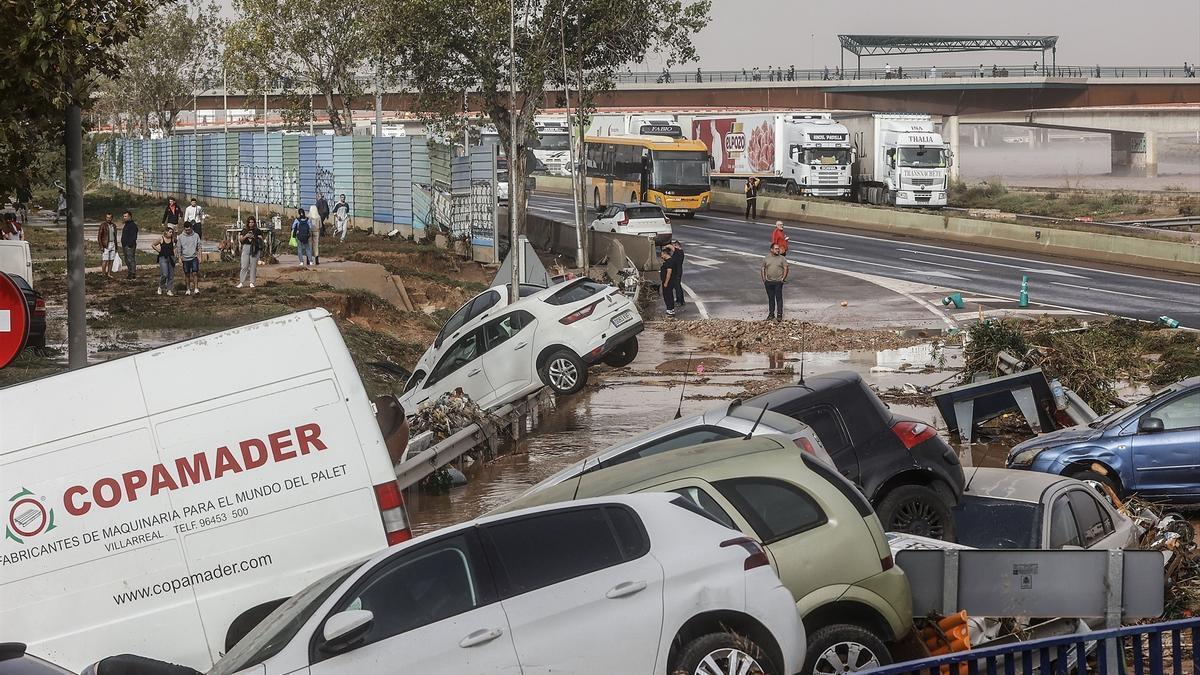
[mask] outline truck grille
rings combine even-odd
[[[911,178],[908,182],[914,186],[931,186],[942,183],[941,179],[933,178]]]

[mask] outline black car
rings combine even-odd
[[[46,342],[46,332],[47,328],[45,304],[44,300],[40,293],[33,289],[23,277],[13,274],[7,274],[11,278],[24,295],[30,319],[29,333],[25,348],[45,348]]]
[[[770,410],[792,417],[810,426],[820,439],[841,472],[860,487],[874,506],[885,530],[954,540],[954,529],[951,508],[959,501],[965,485],[963,470],[956,454],[930,425],[893,414],[857,374],[850,371],[841,371],[808,378],[801,384],[790,385],[765,393],[745,402],[748,407],[768,406]]]

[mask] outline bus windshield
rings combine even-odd
[[[562,133],[556,134],[538,134],[538,145],[537,150],[545,150],[552,151],[567,150],[569,138],[568,134]]]
[[[939,147],[907,147],[899,149],[899,166],[917,168],[946,168],[946,154],[944,149]]]
[[[846,165],[850,163],[850,153],[849,149],[841,148],[822,148],[818,149],[805,149],[803,157],[803,163],[810,165]]]
[[[699,151],[653,151],[652,188],[696,186],[709,186],[709,163],[706,153]]]

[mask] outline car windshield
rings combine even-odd
[[[1036,547],[1038,510],[1034,503],[965,495],[953,510],[957,540],[959,544],[981,549],[1024,549]]]
[[[700,151],[654,151],[653,156],[653,167],[652,178],[653,186],[657,188],[695,186],[709,186],[709,164],[706,154]]]
[[[547,133],[538,135],[538,147],[535,149],[555,151],[568,149],[568,144],[569,138],[567,134],[563,133],[551,134]]]
[[[1097,429],[1106,427],[1113,423],[1122,421],[1143,408],[1148,404],[1176,390],[1175,386],[1171,386],[1154,393],[1146,398],[1131,404],[1125,407],[1109,413],[1100,417],[1088,424],[1089,427]]]
[[[208,671],[206,675],[228,675],[261,663],[279,653],[293,638],[323,603],[363,561],[358,561],[326,575],[290,598],[272,612],[248,633]]]
[[[941,168],[946,166],[946,156],[943,148],[935,147],[906,147],[899,150],[899,166],[915,168]]]
[[[847,149],[805,149],[803,162],[810,165],[845,165],[850,163],[850,151]]]

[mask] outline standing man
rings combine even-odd
[[[340,241],[344,241],[346,237],[350,215],[350,210],[344,193],[339,195],[339,199],[333,208],[333,213],[335,220],[337,233]]]
[[[754,177],[748,178],[744,189],[746,202],[745,220],[756,220],[757,216],[757,208],[756,204],[758,191],[758,179]]]
[[[164,225],[171,225],[173,230],[178,231],[181,218],[183,214],[174,198],[168,198],[168,203],[165,209],[161,224]]]
[[[772,245],[770,253],[764,257],[760,271],[760,275],[764,284],[768,299],[769,314],[766,320],[783,320],[783,304],[782,289],[788,275],[789,269],[786,259],[777,245]]]
[[[198,204],[197,198],[191,198],[189,206],[185,210],[184,219],[186,224],[191,224],[193,230],[197,236],[202,238],[202,224],[204,217],[202,209]]]
[[[98,226],[97,243],[101,252],[101,272],[107,277],[111,277],[113,264],[117,254],[117,229],[111,213],[106,213],[104,221]]]
[[[672,318],[675,316],[675,302],[674,285],[676,282],[674,265],[672,261],[671,246],[664,246],[660,253],[660,282],[661,292],[666,308],[666,316]]]
[[[179,251],[182,261],[182,267],[185,278],[186,295],[198,295],[198,279],[200,268],[200,248],[201,238],[194,230],[193,223],[185,222],[183,234],[178,236]]]
[[[131,280],[136,278],[136,251],[138,235],[138,226],[134,220],[130,211],[123,212],[123,225],[120,238],[121,248],[127,272],[126,278]]]
[[[671,255],[671,259],[674,269],[672,277],[675,302],[681,309],[685,304],[685,299],[682,281],[683,273],[683,267],[685,254],[681,243],[677,240],[671,240],[670,245],[672,251]]]
[[[786,256],[787,253],[789,240],[784,231],[783,221],[777,220],[775,224],[775,228],[772,233],[771,247],[779,247],[782,256]]]
[[[319,227],[321,235],[326,234],[326,222],[331,213],[330,207],[322,192],[318,194],[316,205],[319,216]]]

